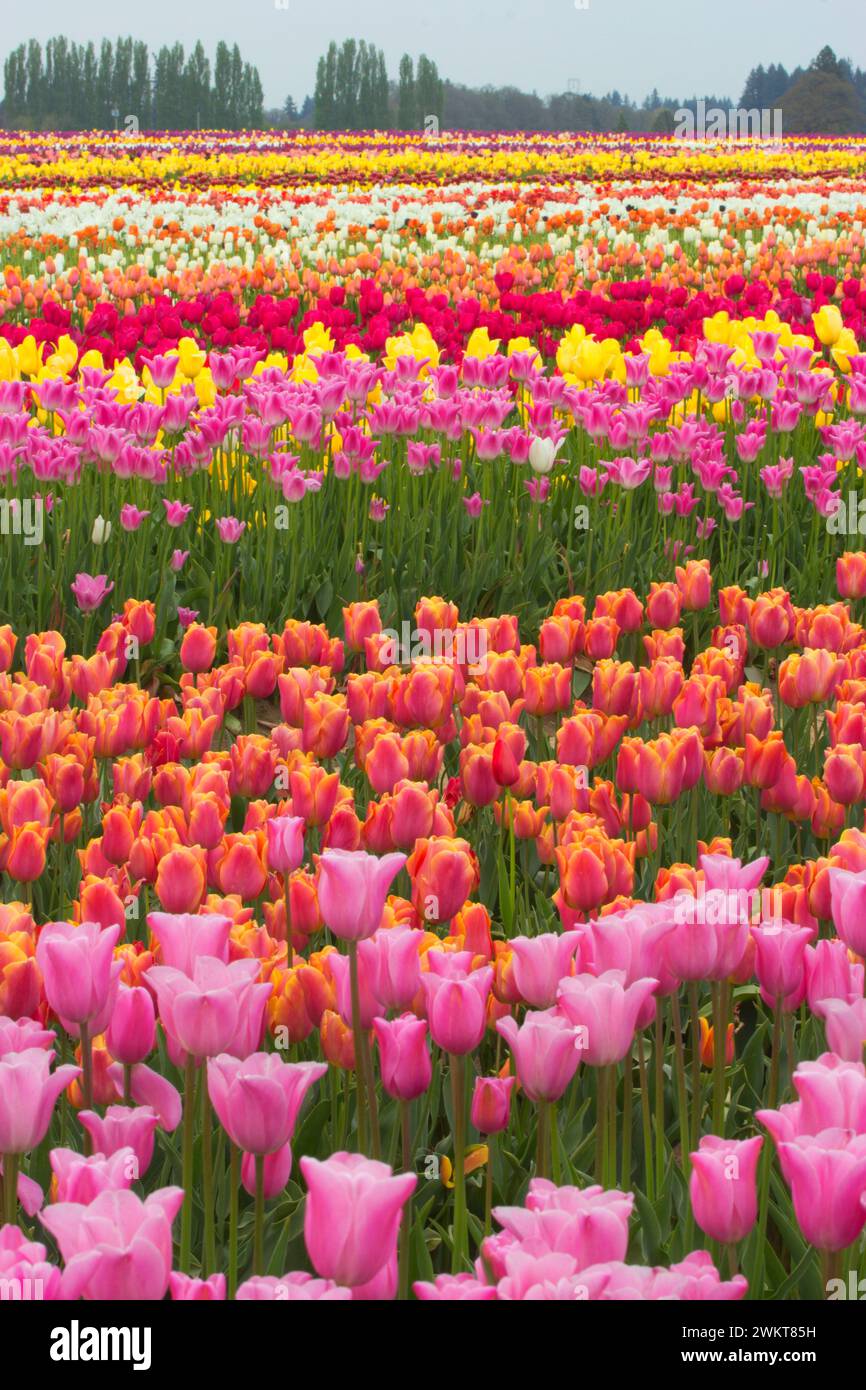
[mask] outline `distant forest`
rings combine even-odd
[[[866,133],[866,73],[825,46],[808,67],[789,71],[781,64],[753,67],[739,96],[708,94],[665,96],[654,89],[640,103],[615,90],[599,98],[576,88],[544,96],[510,87],[467,87],[442,78],[430,57],[403,54],[395,77],[389,76],[383,50],[362,40],[333,41],[317,63],[313,92],[298,102],[289,94],[280,108],[265,109],[259,71],[243,58],[236,44],[217,43],[212,63],[200,41],[187,55],[179,43],[151,52],[146,43],[129,38],[78,45],[61,36],[40,45],[35,39],[14,49],[4,62],[4,90],[0,120],[7,129],[216,129],[297,128],[328,130],[423,129],[433,121],[442,129],[629,132],[673,132],[678,111],[693,110],[702,99],[707,108],[781,110],[783,133]]]

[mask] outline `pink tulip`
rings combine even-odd
[[[700,1250],[691,1253],[683,1260],[667,1269],[658,1267],[653,1268],[614,1262],[592,1266],[580,1273],[588,1299],[642,1301],[739,1301],[745,1297],[749,1286],[745,1277],[739,1274],[728,1281],[722,1280],[708,1252]]]
[[[483,1283],[472,1274],[464,1273],[455,1275],[445,1274],[437,1276],[433,1282],[418,1281],[413,1284],[414,1293],[420,1301],[494,1301],[498,1297],[495,1286]]]
[[[486,1029],[487,1015],[487,1002],[493,979],[493,970],[489,965],[476,970],[471,969],[473,957],[470,952],[447,953],[433,949],[425,953],[429,970],[421,975],[431,1036],[438,1047],[454,1055],[463,1055],[472,1051],[479,1045]]]
[[[284,875],[294,873],[304,861],[304,838],[305,822],[302,817],[286,816],[270,817],[266,822],[268,867],[273,871]]]
[[[503,1077],[498,1076],[490,1077],[480,1076],[476,1078],[471,1107],[471,1123],[479,1133],[490,1135],[507,1130],[510,1121],[511,1093],[517,1079],[511,1076]]]
[[[81,1111],[78,1118],[82,1126],[91,1138],[95,1152],[110,1156],[121,1150],[132,1149],[137,1164],[136,1177],[142,1178],[148,1170],[153,1156],[154,1144],[154,1132],[158,1123],[157,1113],[147,1106],[125,1106],[115,1105],[107,1108],[103,1116],[91,1111]]]
[[[70,1065],[62,1066],[52,1073],[53,1053],[38,1047],[0,1055],[0,1154],[24,1154],[38,1147],[47,1132],[54,1106],[59,1095],[80,1073],[80,1068]]]
[[[529,1242],[535,1252],[565,1253],[575,1260],[578,1270],[598,1263],[625,1259],[629,1237],[629,1223],[634,1201],[633,1196],[616,1190],[605,1190],[597,1185],[582,1189],[571,1186],[559,1187],[545,1179],[534,1179],[530,1184],[525,1207],[503,1207],[493,1209],[497,1220],[518,1242]]]
[[[820,1012],[818,1003],[831,999],[846,1000],[855,995],[862,997],[864,992],[864,968],[862,964],[852,964],[849,957],[848,948],[842,940],[823,939],[817,942],[814,947],[808,945],[804,955],[806,979],[806,996],[810,1009],[814,1012]]]
[[[866,955],[866,870],[856,873],[836,867],[829,867],[829,876],[831,899],[831,912],[836,932],[849,948],[861,957]]]
[[[165,1132],[173,1132],[181,1122],[182,1108],[180,1094],[167,1078],[146,1065],[139,1063],[132,1067],[130,1083],[130,1098],[138,1107],[149,1107],[156,1113],[159,1125]],[[118,1098],[122,1098],[124,1093],[124,1070],[121,1064],[115,1063],[108,1067],[108,1075],[114,1085]]]
[[[410,1007],[421,987],[421,967],[418,946],[424,935],[408,925],[378,930],[369,940],[367,955],[373,962],[372,989],[379,1002],[385,1010],[401,1012]]]
[[[22,1018],[14,1020],[5,1016],[0,1016],[0,1057],[8,1053],[37,1048],[52,1052],[56,1039],[55,1033],[42,1027],[37,1020],[30,1018]]]
[[[371,943],[369,939],[358,942],[358,975],[361,1030],[368,1031],[373,1025],[374,1019],[383,1014],[384,1010],[374,992],[376,954],[371,948]],[[351,991],[351,970],[349,958],[334,951],[327,956],[329,969],[334,982],[338,1012],[343,1020],[349,1027],[353,1026],[353,1015]]]
[[[580,1062],[580,1053],[575,1029],[555,1008],[542,1011],[528,1011],[520,1027],[512,1016],[501,1018],[496,1025],[497,1031],[504,1037],[514,1056],[518,1080],[529,1098],[535,1102],[551,1102],[561,1098],[575,1074]]]
[[[677,987],[678,979],[670,970],[666,962],[666,942],[676,925],[671,905],[663,903],[638,903],[626,911],[610,914],[588,922],[581,959],[585,970],[598,974],[614,969],[624,971],[627,985],[641,978],[656,978],[660,981],[656,996],[670,993]],[[655,998],[647,1001],[638,1020],[638,1027],[645,1027],[655,1016]]]
[[[221,1273],[213,1274],[206,1279],[196,1278],[177,1272],[172,1272],[169,1276],[169,1291],[173,1301],[224,1301],[226,1297],[226,1276]]]
[[[861,996],[847,1000],[830,998],[819,1001],[813,1006],[815,1012],[823,1018],[828,1045],[835,1054],[847,1061],[861,1062],[866,1041],[866,1000]]]
[[[708,891],[719,889],[736,893],[744,892],[751,893],[759,886],[769,864],[769,857],[762,856],[744,866],[740,859],[718,854],[704,854],[699,857],[699,868],[704,872],[705,886]]]
[[[689,1185],[692,1207],[697,1224],[709,1237],[725,1244],[735,1244],[746,1237],[757,1219],[757,1195],[756,1172],[763,1138],[757,1137],[741,1141],[706,1135],[701,1138],[698,1151],[691,1155],[692,1168]]]
[[[373,935],[380,925],[387,895],[394,878],[406,861],[406,855],[399,853],[387,854],[379,858],[362,851],[328,849],[319,858],[317,889],[319,907],[323,920],[335,935],[346,941],[358,941]]]
[[[258,1276],[248,1279],[237,1288],[236,1301],[351,1301],[352,1295],[350,1288],[340,1287],[331,1280],[316,1278],[308,1273],[297,1271],[279,1277],[273,1276]]]
[[[574,956],[581,940],[576,932],[546,933],[533,937],[516,937],[511,941],[513,978],[522,999],[534,1009],[548,1009],[555,1003],[559,981],[570,974]]]
[[[290,1142],[286,1142],[282,1147],[261,1157],[263,1177],[263,1196],[267,1199],[271,1199],[283,1192],[290,1178],[293,1158]],[[241,1159],[241,1179],[244,1190],[253,1198],[256,1194],[256,1156],[252,1153],[243,1153]]]
[[[114,582],[109,583],[106,575],[92,576],[83,572],[79,572],[70,587],[74,598],[78,607],[82,613],[87,614],[98,608],[114,587]]]
[[[214,1056],[227,1050],[242,1022],[242,1011],[248,1003],[260,966],[256,959],[239,959],[227,965],[214,957],[200,957],[195,961],[192,979],[174,967],[153,965],[147,973],[147,980],[156,990],[161,1020],[167,1032],[179,1048],[197,1059]]]
[[[207,1064],[208,1093],[220,1122],[234,1144],[244,1152],[262,1155],[272,1153],[290,1142],[301,1106],[310,1087],[328,1071],[325,1063],[285,1063],[278,1053],[253,1053],[242,1061],[225,1054],[214,1057]]]
[[[168,1187],[157,1190],[143,1200],[130,1191],[103,1191],[89,1206],[64,1201],[45,1209],[40,1219],[58,1243],[68,1273],[74,1275],[77,1266],[82,1265],[89,1271],[80,1296],[87,1300],[154,1301],[163,1299],[167,1291],[172,1262],[172,1223],[181,1205],[183,1194],[180,1188]],[[100,1256],[95,1265],[91,1262],[95,1251]]]
[[[155,1047],[155,1012],[152,995],[144,986],[131,987],[121,984],[116,997],[112,1014],[106,1033],[106,1043],[109,1053],[117,1062],[129,1065],[142,1061]]]
[[[656,989],[657,980],[648,978],[640,979],[626,986],[624,972],[613,970],[595,976],[583,974],[561,981],[558,997],[558,1008],[568,1021],[580,1030],[579,1043],[583,1060],[591,1066],[611,1065],[622,1060],[632,1045],[638,1016],[646,1002]]]
[[[849,1129],[826,1129],[818,1135],[803,1135],[779,1146],[780,1159],[784,1155],[783,1171],[791,1189],[796,1218],[805,1238],[820,1251],[841,1251],[857,1239],[866,1221],[866,1209],[862,1201],[866,1188],[866,1135],[852,1135]]]
[[[54,1200],[89,1205],[102,1191],[126,1189],[140,1176],[137,1158],[131,1148],[125,1146],[107,1157],[100,1152],[88,1157],[68,1148],[53,1148],[50,1154],[50,1164],[56,1179],[56,1192]]]
[[[764,925],[753,928],[752,934],[756,947],[755,966],[762,997],[768,1006],[775,1008],[779,1000],[783,1008],[789,1011],[799,1006],[805,994],[805,950],[814,933],[812,928],[786,923],[782,925]]]
[[[531,1245],[527,1249],[517,1246],[505,1255],[505,1272],[496,1285],[497,1300],[506,1301],[575,1301],[587,1298],[587,1285],[575,1259],[566,1252],[539,1251]]]
[[[107,1009],[123,963],[114,960],[113,952],[121,933],[117,923],[103,929],[95,922],[83,922],[77,925],[66,922],[50,922],[42,928],[36,947],[37,963],[42,974],[46,998],[68,1032],[77,1034],[81,1024],[90,1024],[91,1037],[101,1031],[100,1016]]]
[[[229,939],[232,922],[229,918],[218,914],[179,914],[152,912],[147,917],[148,926],[159,943],[161,964],[175,968],[192,977],[195,960],[200,956],[213,956],[228,964],[229,959]]]
[[[29,1289],[33,1296],[45,1301],[54,1301],[77,1297],[77,1289],[72,1288],[69,1281],[64,1288],[64,1281],[59,1267],[48,1262],[46,1248],[40,1243],[29,1240],[17,1226],[10,1223],[0,1226],[0,1287],[6,1287],[6,1280],[14,1287],[13,1281],[17,1281],[23,1291]]]
[[[429,1086],[432,1078],[432,1064],[427,1041],[427,1022],[407,1012],[389,1021],[379,1017],[373,1019],[373,1025],[379,1048],[382,1083],[388,1094],[397,1099],[408,1102],[423,1094]]]
[[[310,1258],[317,1273],[342,1285],[353,1287],[369,1283],[394,1255],[404,1205],[414,1191],[418,1181],[414,1174],[394,1174],[388,1165],[356,1154],[337,1152],[323,1162],[305,1155],[299,1164],[308,1187],[304,1223],[305,1241]]]

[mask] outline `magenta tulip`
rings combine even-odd
[[[227,965],[213,957],[199,957],[194,964],[192,979],[174,966],[153,966],[147,973],[147,979],[156,991],[161,1019],[167,1032],[180,1049],[197,1059],[211,1057],[227,1050],[242,1023],[242,1009],[249,1000],[260,966],[256,959],[239,959]]]
[[[380,925],[386,899],[393,880],[406,861],[406,855],[399,853],[389,853],[380,858],[363,851],[328,849],[319,858],[317,888],[319,910],[325,923],[335,935],[346,941],[359,941],[373,935]]]
[[[418,1185],[416,1175],[407,1173],[394,1174],[388,1165],[356,1154],[337,1152],[323,1162],[306,1155],[301,1159],[300,1166],[308,1188],[304,1224],[306,1247],[316,1272],[322,1277],[350,1287],[368,1284],[394,1256],[403,1207]]]
[[[285,1063],[277,1053],[255,1053],[242,1061],[226,1054],[213,1057],[207,1064],[208,1093],[220,1122],[234,1144],[244,1152],[262,1155],[272,1153],[290,1142],[301,1106],[310,1087],[328,1071],[325,1063]]]
[[[513,978],[522,999],[533,1008],[541,1010],[549,1008],[555,1003],[559,983],[562,978],[570,975],[574,956],[580,944],[580,935],[575,932],[561,933],[546,933],[533,937],[516,937],[511,941]]]
[[[612,970],[597,976],[583,974],[561,981],[558,997],[558,1009],[579,1031],[578,1041],[583,1061],[592,1066],[610,1065],[622,1061],[631,1047],[639,1014],[656,989],[657,981],[649,978],[639,979],[626,986],[624,972]]]
[[[172,1263],[172,1223],[181,1205],[183,1194],[180,1188],[166,1187],[156,1191],[143,1200],[130,1191],[103,1191],[89,1206],[68,1202],[58,1203],[45,1209],[40,1218],[58,1244],[68,1273],[74,1274],[79,1264],[89,1271],[80,1296],[87,1300],[155,1301],[163,1299],[167,1291]],[[93,1254],[100,1256],[94,1265]]]
[[[831,897],[831,913],[836,932],[849,948],[861,957],[866,956],[866,870],[856,873],[836,867],[829,867],[829,878]]]
[[[517,1079],[513,1076],[499,1077],[485,1077],[481,1076],[476,1078],[471,1107],[471,1122],[479,1133],[493,1135],[507,1129],[510,1121],[511,1094]]]
[[[535,1102],[553,1102],[561,1098],[575,1074],[580,1062],[579,1040],[574,1027],[562,1014],[553,1009],[541,1011],[528,1011],[520,1027],[511,1015],[497,1021],[496,1029],[506,1041],[514,1057],[518,1080],[529,1098]]]
[[[866,1134],[852,1135],[849,1130],[828,1129],[817,1135],[804,1135],[779,1145],[780,1159],[784,1154],[783,1172],[791,1188],[795,1214],[801,1230],[806,1239],[820,1251],[840,1252],[857,1239],[866,1221],[866,1209],[862,1200],[866,1190]]]
[[[39,1145],[47,1132],[54,1106],[61,1092],[81,1073],[78,1067],[66,1064],[51,1072],[54,1054],[41,1048],[30,1048],[0,1056],[0,1155],[19,1155],[30,1151]]]
[[[305,822],[302,817],[286,816],[270,817],[266,822],[268,867],[273,871],[284,875],[294,873],[304,861],[304,838]]]
[[[110,1021],[106,1033],[106,1043],[109,1053],[117,1062],[129,1065],[140,1062],[153,1050],[155,1043],[155,1009],[151,993],[143,986],[130,987],[120,984]]]
[[[377,1018],[372,1021],[379,1048],[382,1083],[389,1095],[401,1101],[412,1101],[426,1091],[432,1079],[432,1065],[427,1039],[428,1030],[426,1021],[407,1013],[391,1020]]]
[[[50,1006],[61,1020],[66,1031],[77,1035],[81,1024],[89,1024],[91,1037],[101,1031],[108,1021],[100,1019],[110,1002],[113,985],[115,988],[123,963],[114,959],[113,951],[120,935],[120,926],[116,924],[103,928],[93,922],[83,922],[77,925],[66,922],[51,922],[42,927],[36,947],[36,959],[43,978],[45,994]]]
[[[163,965],[173,967],[192,977],[195,961],[201,956],[215,957],[227,964],[229,960],[229,937],[232,923],[228,917],[218,914],[179,914],[160,912],[153,912],[148,915],[147,922],[160,947],[159,961]]]
[[[711,1238],[726,1244],[735,1244],[746,1237],[755,1224],[758,1205],[756,1175],[759,1156],[764,1140],[760,1137],[739,1141],[706,1134],[701,1138],[698,1151],[691,1154],[691,1172],[689,1187],[693,1213],[698,1226]]]
[[[435,1043],[445,1051],[457,1056],[464,1055],[476,1049],[484,1035],[487,1019],[487,1002],[493,979],[493,969],[487,966],[472,970],[473,957],[470,952],[448,953],[433,949],[426,953],[429,970],[421,975],[430,1030]]]

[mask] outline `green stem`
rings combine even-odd
[[[228,1292],[230,1300],[234,1298],[238,1283],[238,1237],[239,1215],[239,1190],[241,1178],[241,1158],[240,1151],[234,1143],[230,1143],[230,1180],[229,1203],[229,1259]]]
[[[184,1106],[182,1138],[182,1184],[184,1191],[184,1198],[181,1216],[181,1235],[179,1261],[181,1272],[190,1274],[192,1214],[193,1198],[193,1147],[196,1079],[196,1060],[191,1054],[187,1054],[185,1065],[183,1102]]]
[[[348,946],[350,969],[350,982],[352,1013],[352,1024],[355,1064],[355,1076],[356,1082],[358,1143],[359,1151],[363,1154],[367,1154],[367,1122],[366,1073],[361,1023],[360,993],[358,967],[357,941],[349,941]]]
[[[254,1275],[264,1275],[264,1156],[256,1154],[255,1159],[255,1210],[254,1233]]]
[[[463,1272],[468,1264],[468,1237],[465,1180],[465,1064],[463,1056],[450,1054],[454,1137],[454,1212],[452,1266],[452,1274]]]
[[[212,1110],[208,1092],[206,1067],[202,1066],[200,1070],[201,1104],[202,1182],[202,1193],[204,1212],[204,1231],[202,1269],[202,1277],[207,1278],[216,1268],[216,1252],[214,1218],[212,1142]]]

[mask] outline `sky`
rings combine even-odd
[[[866,66],[865,0],[611,0],[370,0],[363,6],[355,0],[189,0],[154,0],[120,7],[115,0],[42,0],[34,11],[23,5],[7,7],[0,54],[33,37],[42,41],[61,33],[78,42],[130,34],[155,48],[178,40],[189,50],[200,37],[211,57],[218,39],[238,43],[244,59],[258,65],[267,106],[281,106],[289,93],[299,103],[313,89],[316,60],[332,39],[363,38],[384,49],[390,76],[395,77],[401,53],[428,53],[444,78],[471,86],[514,85],[542,96],[573,89],[599,95],[614,89],[639,101],[655,87],[665,97],[713,94],[738,100],[748,71],[759,63],[782,62],[788,70],[808,63],[826,43],[857,66]]]

